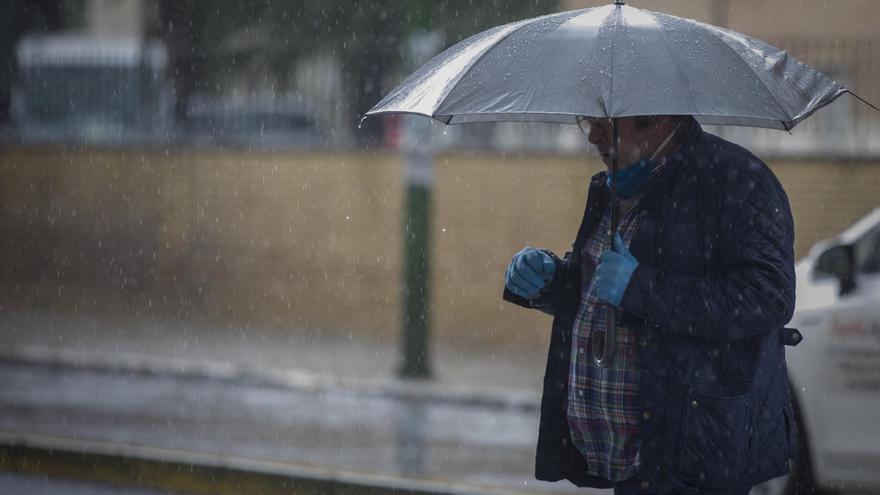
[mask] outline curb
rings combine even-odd
[[[537,413],[540,405],[540,392],[490,387],[451,386],[434,382],[412,381],[389,378],[385,379],[355,378],[297,370],[286,370],[261,368],[238,363],[183,359],[120,353],[110,355],[94,352],[48,347],[14,346],[0,347],[0,362],[31,365],[38,365],[107,372],[170,376],[186,379],[202,379],[259,386],[275,387],[319,393],[328,390],[346,389],[367,395],[387,397],[411,401],[436,402],[455,405],[504,409],[510,408]]]
[[[281,463],[196,453],[175,450],[12,433],[0,431],[0,470],[25,474],[33,474],[77,480],[156,489],[174,493],[271,495],[294,493],[298,495],[466,495],[475,494],[508,495],[516,492],[434,480],[418,480]]]

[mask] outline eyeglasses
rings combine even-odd
[[[591,128],[594,127],[603,128],[601,127],[606,126],[611,127],[611,119],[607,118],[594,117],[576,116],[576,122],[580,129],[584,134],[588,134]]]

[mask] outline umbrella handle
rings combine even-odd
[[[596,367],[605,368],[611,365],[616,347],[616,330],[619,313],[618,307],[606,302],[606,325],[603,331],[591,331],[591,352]],[[609,206],[611,210],[611,225],[608,237],[609,249],[614,250],[614,234],[618,231],[619,215],[617,192],[617,179],[619,140],[618,118],[612,118],[612,158],[610,182],[611,197]]]

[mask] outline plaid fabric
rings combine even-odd
[[[590,342],[591,329],[605,329],[607,304],[597,297],[593,276],[601,253],[607,249],[610,225],[610,208],[607,208],[600,224],[589,236],[581,254],[583,271],[581,303],[573,326],[572,353],[569,381],[568,406],[568,420],[573,442],[587,460],[588,474],[603,477],[612,481],[621,481],[635,474],[639,467],[639,449],[638,428],[640,423],[639,390],[640,376],[637,359],[637,334],[618,324],[615,354],[609,368],[599,368],[594,364]],[[619,230],[624,241],[628,247],[642,218],[639,214],[639,209],[635,203],[621,218]]]

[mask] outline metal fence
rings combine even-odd
[[[24,143],[133,144],[165,142],[168,138],[172,123],[171,106],[171,87],[166,75],[167,52],[160,42],[146,42],[131,38],[109,39],[70,35],[25,37],[18,44],[16,56],[16,75],[11,94],[10,108],[15,139]]]

